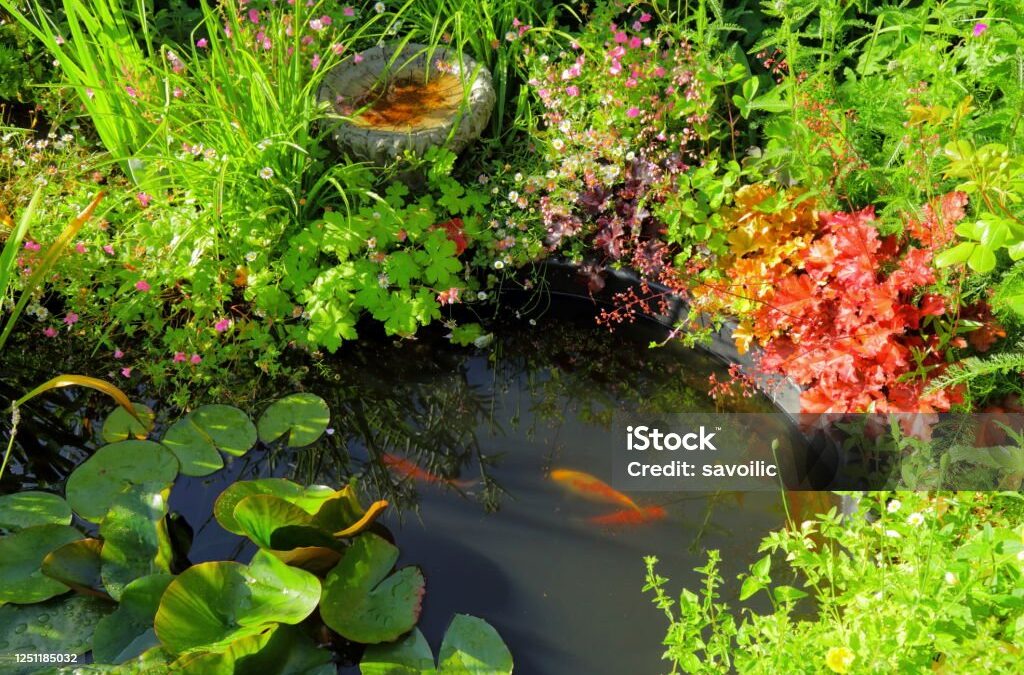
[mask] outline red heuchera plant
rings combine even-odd
[[[800,403],[806,413],[867,411],[888,412],[944,412],[961,399],[958,391],[927,391],[929,381],[945,367],[938,334],[926,328],[927,318],[942,316],[949,308],[944,298],[919,291],[935,282],[932,260],[934,248],[908,245],[896,237],[881,238],[873,224],[873,207],[854,213],[826,213],[819,215],[821,233],[801,254],[803,271],[778,279],[774,298],[753,315],[757,331],[771,331],[774,336],[765,343],[760,365],[765,371],[787,375],[805,388]]]

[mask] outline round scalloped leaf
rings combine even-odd
[[[433,654],[425,638],[419,629],[414,629],[411,633],[401,640],[394,642],[367,646],[359,665],[361,675],[436,675]]]
[[[149,441],[124,441],[101,447],[76,469],[67,480],[66,487],[67,500],[78,515],[87,520],[98,523],[104,516],[117,495],[138,486],[149,484],[164,486],[173,482],[178,472],[179,465],[174,455],[160,444]]]
[[[137,657],[159,644],[152,624],[163,593],[174,578],[171,574],[153,574],[136,579],[124,587],[117,610],[104,618],[97,624],[93,640],[93,654],[97,662],[119,664]]]
[[[263,633],[249,636],[232,642],[223,652],[199,652],[182,656],[172,664],[172,668],[184,673],[201,673],[205,675],[234,675],[238,673],[272,673],[276,675],[335,675],[338,669],[332,662],[331,651],[324,649],[319,649],[301,629],[291,626],[278,625]]]
[[[190,413],[188,417],[196,427],[209,437],[212,442],[219,450],[235,456],[242,456],[256,444],[258,438],[257,429],[247,414],[236,407],[218,404],[201,406]]]
[[[321,585],[316,575],[288,566],[267,552],[259,551],[249,566],[233,562],[212,562],[199,564],[186,570],[171,583],[163,594],[154,622],[156,634],[165,648],[174,653],[180,653],[197,650],[224,651],[232,641],[262,632],[273,623],[298,624],[314,611],[320,599]]]
[[[513,658],[508,648],[496,630],[484,620],[469,615],[457,614],[447,629],[440,648],[438,672],[442,675],[456,674],[477,675],[511,675],[513,668]]]
[[[197,427],[191,417],[187,416],[172,425],[165,434],[160,443],[173,452],[180,462],[182,474],[190,476],[206,476],[218,470],[224,466],[224,461],[210,437]]]
[[[259,419],[258,424],[259,438],[266,444],[282,438],[287,446],[297,448],[310,445],[319,439],[326,431],[330,421],[330,411],[326,402],[320,397],[310,393],[297,393],[285,397],[271,404]]]
[[[23,604],[40,602],[68,591],[69,587],[43,574],[41,566],[46,555],[68,543],[84,538],[79,531],[69,526],[61,525],[39,525],[0,538],[0,602]]]
[[[135,579],[151,574],[169,572],[169,561],[172,555],[170,542],[161,521],[167,512],[166,493],[133,490],[117,496],[103,520],[99,530],[104,543],[101,553],[102,565],[101,572],[106,591],[116,600],[120,599],[124,588]]]
[[[74,595],[68,598],[53,599],[47,602],[29,605],[10,605],[0,606],[0,654],[11,655],[16,653],[45,654],[62,653],[83,654],[88,651],[95,626],[108,613],[114,609],[114,605],[96,598]],[[12,659],[4,659],[3,668],[4,675],[18,675],[40,670],[40,664],[18,664]]]
[[[311,514],[315,514],[325,501],[336,495],[336,491],[328,487],[315,485],[304,488],[296,483],[282,478],[266,478],[247,481],[239,481],[231,485],[221,493],[214,506],[214,515],[222,527],[232,533],[244,535],[245,531],[235,519],[234,510],[241,501],[250,495],[273,495],[291,503]]]
[[[41,567],[43,574],[64,584],[78,592],[106,598],[101,577],[101,558],[100,553],[103,543],[100,539],[87,538],[71,542],[52,551],[44,557]]]
[[[26,491],[13,494],[0,496],[0,529],[13,532],[34,526],[47,524],[70,525],[72,518],[71,508],[64,499],[57,495],[39,491]]]
[[[106,443],[114,443],[131,439],[142,440],[146,439],[153,429],[155,421],[155,414],[152,409],[141,403],[133,402],[132,404],[138,418],[132,416],[123,408],[119,406],[108,415],[102,427],[101,436]]]
[[[399,549],[377,535],[364,533],[355,538],[337,566],[329,573],[325,581],[321,609],[322,620],[332,629],[349,640],[369,644],[392,641],[413,628],[419,617],[425,584],[421,571],[415,567],[406,567],[393,574],[389,574],[398,558]]]

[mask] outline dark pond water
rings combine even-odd
[[[305,384],[331,404],[333,433],[313,449],[284,452],[258,448],[207,479],[181,479],[172,494],[171,506],[195,532],[191,562],[252,555],[239,538],[222,531],[211,516],[212,501],[231,481],[274,474],[305,482],[337,483],[358,474],[366,496],[386,496],[395,506],[385,520],[402,552],[401,564],[417,564],[424,570],[428,583],[421,628],[436,650],[448,622],[456,611],[483,617],[496,627],[511,647],[520,674],[656,674],[670,670],[661,660],[664,618],[643,593],[645,554],[661,558],[659,572],[672,578],[674,595],[682,584],[694,585],[706,549],[721,549],[728,596],[735,593],[735,576],[754,560],[760,536],[783,523],[780,496],[768,493],[724,494],[633,494],[641,505],[663,505],[668,517],[656,522],[611,529],[587,521],[611,508],[568,494],[546,476],[552,468],[569,468],[608,478],[611,458],[597,448],[616,409],[674,412],[709,411],[716,406],[707,394],[709,374],[725,372],[721,365],[700,353],[672,347],[648,349],[648,341],[664,337],[656,324],[642,324],[612,335],[594,325],[591,304],[566,298],[532,325],[526,318],[495,327],[493,344],[486,350],[452,348],[439,331],[412,342],[365,341],[311,370]],[[109,406],[104,400],[63,393],[34,408],[27,417],[12,473],[0,485],[0,492],[36,486],[60,492],[62,479],[96,446],[95,430]],[[435,474],[458,479],[463,487],[402,480],[379,459],[386,453],[398,455]],[[5,366],[3,398],[25,384],[15,362]],[[743,410],[769,411],[766,400],[743,399]]]

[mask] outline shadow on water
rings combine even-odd
[[[443,330],[428,331],[417,341],[363,340],[327,361],[313,362],[303,386],[327,399],[332,412],[332,432],[311,449],[278,452],[261,446],[206,478],[180,478],[169,504],[195,533],[190,562],[251,556],[241,539],[222,530],[211,515],[213,501],[232,481],[263,476],[286,476],[301,482],[341,483],[357,477],[365,494],[389,499],[396,507],[384,518],[402,552],[401,564],[421,565],[429,584],[420,628],[436,648],[451,617],[458,611],[487,618],[506,639],[517,661],[517,672],[535,674],[589,673],[594,675],[662,672],[664,618],[642,592],[644,554],[661,558],[659,571],[692,588],[706,548],[722,549],[726,599],[736,594],[735,576],[754,560],[760,536],[782,523],[782,506],[778,494],[732,494],[645,493],[633,496],[639,504],[665,506],[666,519],[627,528],[607,529],[587,520],[610,509],[569,495],[546,477],[552,468],[571,468],[607,478],[612,464],[602,444],[615,411],[693,412],[714,410],[707,377],[724,372],[721,365],[698,352],[672,347],[650,350],[647,342],[665,336],[660,326],[645,323],[612,335],[594,325],[591,304],[561,299],[557,315],[490,326],[496,338],[487,349],[451,347]],[[35,487],[60,492],[63,479],[98,445],[98,430],[109,403],[93,395],[61,392],[26,410],[11,471],[0,485],[0,493]],[[14,363],[1,374],[0,405],[24,389],[32,380]],[[730,410],[768,411],[766,399],[738,399]],[[421,472],[403,476],[402,465]],[[289,391],[265,392],[267,399]]]

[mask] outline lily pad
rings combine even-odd
[[[233,641],[223,652],[200,652],[184,655],[171,665],[177,672],[198,673],[205,675],[234,675],[238,673],[272,673],[276,675],[336,675],[337,667],[331,663],[332,659],[330,651],[318,648],[299,627],[278,625],[263,633],[249,636]]]
[[[330,411],[326,402],[320,397],[310,393],[298,393],[284,397],[269,406],[258,421],[259,438],[266,444],[282,438],[287,446],[296,448],[310,445],[319,439],[325,432],[330,422]]]
[[[159,644],[152,624],[162,595],[174,577],[168,574],[153,574],[136,579],[124,587],[118,609],[98,622],[93,639],[93,653],[97,662],[119,664],[137,657]]]
[[[312,486],[305,488],[289,480],[278,478],[267,478],[248,481],[235,482],[222,492],[214,505],[214,515],[222,527],[232,533],[244,535],[245,531],[234,517],[234,510],[241,501],[251,495],[273,495],[281,498],[312,514],[317,512],[324,502],[336,494],[335,490],[325,486]]]
[[[298,624],[314,611],[320,598],[321,586],[319,579],[311,573],[290,567],[265,551],[259,551],[249,566],[233,562],[208,562],[191,567],[176,578],[164,592],[154,622],[156,634],[166,649],[178,653],[200,650],[224,651],[234,640],[261,633],[273,623]]]
[[[103,543],[100,539],[87,538],[71,542],[52,551],[43,558],[41,569],[43,574],[64,584],[78,592],[101,597],[108,597],[104,591],[101,576],[101,560],[100,553]]]
[[[163,486],[172,483],[178,472],[178,462],[174,455],[160,444],[149,441],[124,441],[102,447],[76,469],[67,480],[66,496],[74,511],[82,518],[98,523],[105,516],[110,505],[119,494],[140,485],[151,484]]]
[[[235,456],[242,456],[254,446],[258,438],[256,427],[245,412],[233,406],[221,405],[205,405],[194,410],[188,416],[192,423],[205,434],[219,450]]]
[[[224,466],[224,461],[210,437],[198,427],[189,415],[171,425],[160,442],[175,454],[181,464],[181,473],[190,476],[206,476],[218,470]]]
[[[71,508],[64,499],[57,495],[39,491],[25,491],[0,497],[0,529],[13,532],[34,526],[47,524],[70,525],[72,518]]]
[[[241,501],[234,510],[234,518],[243,531],[244,535],[248,537],[261,548],[273,549],[272,539],[275,531],[281,528],[292,526],[307,526],[312,522],[313,516],[297,506],[279,497],[272,495],[250,495]],[[315,545],[297,543],[293,548],[300,545]]]
[[[440,651],[440,665],[436,669],[431,649],[418,628],[401,640],[392,643],[368,646],[360,663],[361,675],[510,675],[513,670],[513,662],[511,654],[498,633],[484,620],[467,615],[456,615],[444,636]]]
[[[41,566],[46,555],[64,545],[83,538],[79,531],[69,526],[52,524],[31,527],[14,534],[0,537],[0,602],[23,604],[40,602],[68,591],[68,586],[44,575]]]
[[[123,408],[119,406],[110,413],[104,422],[101,432],[101,436],[106,443],[114,443],[131,439],[145,440],[154,428],[155,414],[152,409],[141,403],[133,402],[132,405],[138,418],[132,416]]]
[[[166,499],[167,492],[150,492],[139,489],[126,492],[116,497],[100,526],[100,534],[104,541],[101,553],[102,564],[101,573],[106,590],[115,600],[119,599],[125,587],[135,579],[151,574],[169,572],[169,563],[171,555],[170,544],[161,522],[167,511]]]
[[[349,640],[369,644],[392,641],[413,628],[419,617],[425,582],[421,571],[415,567],[406,567],[390,575],[399,554],[398,548],[372,533],[363,533],[356,537],[338,565],[329,573],[325,581],[321,603],[321,616],[329,627]]]
[[[89,650],[93,632],[98,622],[107,614],[114,609],[114,605],[96,598],[75,595],[70,597],[29,605],[10,605],[0,606],[0,654],[9,655],[17,653],[44,654],[48,653],[83,654]],[[1,662],[4,675],[17,675],[38,671],[41,664],[17,664],[11,658]]]

